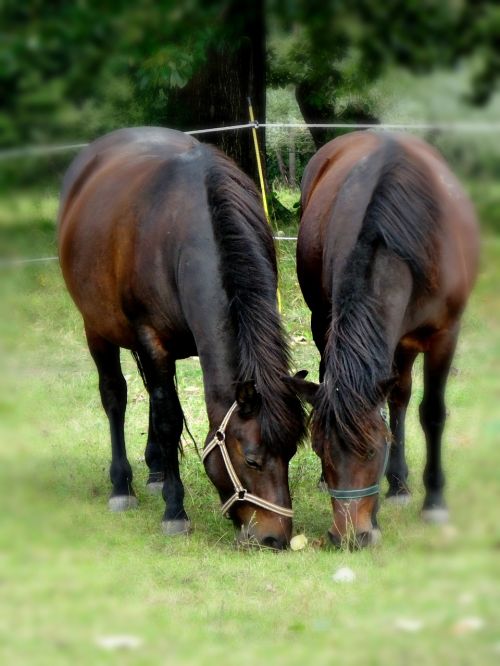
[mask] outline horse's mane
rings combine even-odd
[[[329,430],[334,427],[343,446],[360,455],[364,455],[377,444],[379,423],[374,416],[374,410],[386,397],[388,380],[392,369],[392,361],[386,339],[384,310],[371,289],[373,266],[378,249],[385,247],[406,263],[412,274],[414,291],[422,293],[432,288],[435,279],[436,231],[439,211],[426,168],[415,162],[395,140],[390,138],[383,141],[382,147],[369,157],[361,171],[352,171],[350,178],[367,178],[363,186],[372,187],[372,194],[365,211],[359,211],[363,218],[359,235],[332,296],[332,319],[325,352],[325,379],[320,388],[314,422]],[[338,216],[342,211],[334,208],[333,216]]]
[[[272,233],[266,221],[258,193],[252,181],[228,158],[212,146],[202,146],[207,158],[206,186],[215,238],[219,253],[222,281],[229,300],[230,317],[237,341],[238,373],[237,381],[253,380],[261,399],[261,433],[264,444],[275,452],[288,452],[303,437],[305,428],[303,406],[285,379],[289,372],[290,355],[276,302],[277,280],[277,267]]]

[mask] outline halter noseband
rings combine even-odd
[[[221,424],[217,430],[213,438],[206,446],[202,454],[202,461],[204,462],[209,454],[218,446],[220,450],[226,469],[234,488],[234,494],[221,506],[221,510],[224,515],[228,513],[229,509],[238,501],[245,501],[278,514],[291,518],[293,517],[293,510],[275,504],[248,492],[241,483],[232,464],[225,442],[225,431],[231,416],[238,406],[238,402],[234,402],[226,414]]]
[[[389,438],[386,436],[384,460],[378,482],[368,487],[357,489],[338,489],[328,488],[329,495],[335,499],[340,500],[355,500],[370,496],[372,496],[380,493],[380,484],[386,471],[390,452],[390,445]],[[380,413],[388,429],[389,429],[387,415],[385,409],[381,409]]]

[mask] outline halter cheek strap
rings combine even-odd
[[[293,518],[293,510],[282,507],[248,492],[243,486],[234,468],[229,455],[225,441],[225,431],[232,415],[239,405],[235,401],[226,414],[221,424],[217,430],[213,438],[206,446],[202,454],[202,461],[204,462],[210,453],[218,446],[228,474],[233,485],[234,491],[233,495],[221,506],[222,513],[226,515],[235,502],[241,501],[245,501],[283,516]]]
[[[328,488],[329,495],[335,499],[342,500],[355,500],[370,496],[372,496],[380,493],[380,484],[385,474],[388,463],[390,451],[390,445],[388,437],[387,439],[386,437],[384,459],[382,469],[377,483],[365,488],[357,489],[338,489]],[[384,408],[381,411],[381,415],[386,424],[389,429],[387,414]]]

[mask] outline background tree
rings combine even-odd
[[[463,24],[464,7],[454,2],[391,0],[381,3],[374,0],[352,0],[348,3],[316,0],[297,0],[293,2],[274,0],[274,15],[283,17],[275,29],[276,45],[271,62],[270,85],[293,85],[299,107],[307,123],[357,122],[362,123],[377,123],[377,110],[370,94],[373,83],[383,75],[390,66],[399,65],[416,72],[424,72],[436,67],[447,67],[464,51],[457,41],[457,27]],[[341,132],[312,127],[311,133],[317,148]]]
[[[307,122],[377,121],[379,110],[373,96],[374,84],[395,65],[417,72],[447,67],[467,58],[472,72],[469,101],[485,105],[497,86],[499,69],[500,7],[491,0],[444,0],[438,3],[433,0],[327,0],[190,0],[182,3],[171,0],[140,0],[134,4],[123,0],[78,0],[74,2],[35,0],[4,0],[0,7],[0,89],[3,97],[0,112],[0,143],[9,146],[92,138],[115,127],[139,124],[156,124],[187,129],[247,121],[246,96],[251,94],[258,119],[266,119],[266,88],[293,87],[303,117]],[[255,174],[250,133],[245,132],[206,136],[235,158],[251,176]],[[336,133],[313,129],[312,136],[317,147]]]

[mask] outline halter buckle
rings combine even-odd
[[[245,499],[247,492],[247,490],[246,489],[242,489],[238,491],[237,490],[238,500],[242,501]]]

